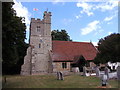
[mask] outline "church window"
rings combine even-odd
[[[39,48],[41,48],[41,44],[39,44]]]
[[[37,31],[40,32],[40,26],[37,26]]]
[[[63,64],[62,62],[62,66],[63,70],[65,68],[67,68],[67,63],[65,61]]]

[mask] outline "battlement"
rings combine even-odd
[[[38,19],[32,18],[31,17],[31,21],[41,21],[41,19],[37,18]]]
[[[44,11],[44,13],[48,13],[51,14],[51,12]]]
[[[51,16],[51,12],[44,11],[44,15],[46,15],[46,14]]]
[[[50,23],[51,21],[51,17],[50,19],[51,15],[52,17],[51,12],[44,11],[43,19],[38,19],[40,18],[34,19],[36,18],[31,18],[31,23]]]
[[[31,22],[35,21],[35,18],[31,18]]]
[[[37,19],[33,18],[31,18],[31,23],[43,23],[44,20],[42,18],[42,20],[38,18]]]

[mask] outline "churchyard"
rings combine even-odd
[[[3,79],[3,88],[101,88],[101,79],[95,76],[91,76],[85,77],[87,76],[82,76],[79,74],[70,74],[72,75],[64,76],[64,80],[57,80],[57,79],[56,75],[40,75],[24,76],[17,75],[3,76],[3,77],[6,77],[6,83],[4,82],[4,78]],[[107,88],[117,88],[119,87],[118,82],[118,80],[114,79],[112,79],[108,81],[109,85],[108,83]]]

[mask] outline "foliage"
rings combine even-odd
[[[110,34],[112,35],[106,36],[106,37],[99,40],[98,47],[99,52],[96,57],[94,61],[96,64],[101,63],[106,63],[110,61],[111,62],[120,62],[120,52],[119,54],[120,48],[120,34],[119,33],[117,34],[113,33],[115,34]]]
[[[3,69],[2,67],[3,74],[8,74],[19,73],[21,65],[22,63],[23,65],[23,59],[25,55],[26,51],[27,45],[24,41],[26,33],[25,29],[26,29],[25,23],[22,22],[23,18],[21,17],[17,17],[16,14],[15,10],[12,7],[14,3],[10,2],[3,2],[2,5],[2,22],[3,20],[2,25],[2,65]]]
[[[62,31],[57,30],[53,30],[51,33],[52,37],[52,40],[56,40],[65,41],[72,41],[70,38],[70,37],[66,31],[67,30],[60,30]]]

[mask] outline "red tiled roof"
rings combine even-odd
[[[52,41],[52,46],[53,44],[52,51],[52,60],[55,61],[74,61],[76,56],[78,56],[82,55],[85,59],[86,60],[93,60],[95,57],[97,53],[97,49],[94,47],[92,43],[88,42],[79,42],[65,41]]]

